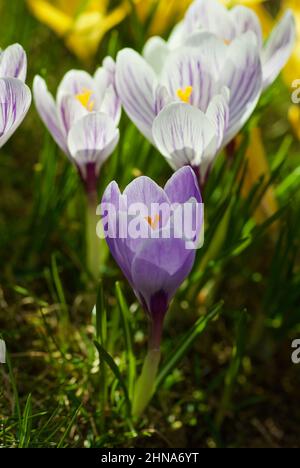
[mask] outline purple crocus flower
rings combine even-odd
[[[122,195],[116,182],[112,182],[107,188],[103,196],[102,205],[103,224],[107,242],[113,256],[132,287],[140,303],[149,316],[152,325],[149,345],[150,349],[159,349],[160,344],[163,321],[171,300],[179,287],[189,274],[193,266],[195,258],[195,244],[199,237],[203,222],[203,216],[200,191],[194,172],[190,167],[186,166],[176,172],[163,189],[148,177],[139,177],[129,184]],[[177,215],[182,207],[189,203],[194,210],[188,222],[194,224],[193,239],[193,248],[187,242],[186,229],[179,233],[178,228],[179,224]],[[135,225],[135,221],[132,217],[134,211],[132,207],[138,207],[139,214],[138,222],[141,235],[137,236],[130,229],[131,224]],[[120,221],[126,224],[126,229],[120,227]]]
[[[46,83],[40,76],[36,76],[34,82],[34,98],[36,106],[41,118],[56,142],[70,160],[77,168],[88,192],[95,192],[97,180],[101,166],[114,150],[119,140],[119,131],[117,127],[121,116],[121,105],[115,89],[115,62],[108,56],[104,61],[102,67],[98,69],[93,77],[84,71],[72,70],[67,73],[60,84],[57,93],[56,102],[48,90]]]
[[[25,51],[18,43],[10,46],[0,53],[0,104],[1,108],[0,119],[0,148],[4,145],[23,121],[27,113],[31,103],[31,93],[29,88],[25,83],[27,68],[27,60]]]

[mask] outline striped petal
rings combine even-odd
[[[18,44],[14,44],[6,48],[2,53],[0,59],[0,77],[5,77],[18,78],[25,83],[27,71],[27,57],[25,52],[22,46]]]
[[[247,32],[248,31],[252,31],[255,35],[257,39],[258,47],[261,48],[263,43],[262,29],[258,17],[253,10],[242,5],[236,5],[230,12],[232,17],[235,25],[236,35],[237,37]]]
[[[81,169],[83,176],[85,175],[85,168],[88,163],[96,163],[96,170],[98,173],[101,166],[112,153],[117,145],[119,138],[119,131],[116,127],[114,121],[107,115],[97,112],[99,113],[91,113],[76,121],[69,132],[68,141],[69,150],[76,163]]]
[[[40,76],[36,76],[34,80],[33,86],[33,90],[35,105],[40,116],[43,122],[51,134],[53,138],[58,145],[67,156],[69,154],[66,139],[66,131],[62,127],[59,118],[57,109],[56,104],[53,97],[49,91],[48,91],[46,83]]]
[[[21,80],[14,78],[0,78],[0,110],[1,108],[0,117],[0,148],[4,145],[21,123],[27,113],[31,103],[31,93],[29,88]]]
[[[192,106],[179,102],[170,104],[164,108],[155,120],[153,126],[153,135],[156,145],[159,150],[165,157],[172,167],[177,169],[186,165],[194,167],[199,167],[204,158],[216,154],[217,148],[217,138],[214,126],[205,115],[198,109]]]
[[[117,55],[116,80],[117,91],[125,110],[127,114],[144,136],[152,142],[152,127],[153,121],[156,116],[155,108],[156,98],[157,79],[152,68],[138,53],[131,49],[124,49]]]
[[[228,10],[216,0],[195,0],[187,11],[184,22],[186,34],[190,34],[200,29],[206,30],[215,34],[226,41],[232,41],[235,37],[235,24]]]
[[[211,99],[219,91],[219,85],[216,80],[218,76],[216,71],[219,66],[217,68],[217,62],[215,57],[220,54],[214,49],[210,48],[210,54],[205,52],[206,46],[200,48],[196,46],[192,47],[188,45],[174,51],[169,57],[165,65],[163,73],[162,80],[172,97],[178,99],[179,94],[190,87],[191,92],[187,102],[205,112]]]
[[[295,44],[296,36],[295,20],[292,11],[288,10],[285,14],[282,19],[272,32],[268,41],[262,52],[263,74],[263,85],[264,89],[273,83],[288,60],[293,50]]]
[[[225,138],[224,144],[228,143],[242,128],[253,112],[261,94],[262,90],[262,70],[260,56],[260,52],[257,46],[256,38],[251,31],[234,40],[228,48],[228,55],[222,75],[222,82],[230,91],[230,118],[228,127]]]

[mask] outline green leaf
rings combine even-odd
[[[118,302],[120,312],[122,319],[122,323],[124,331],[127,361],[128,365],[128,390],[130,399],[132,399],[133,395],[135,381],[136,375],[136,363],[135,356],[133,352],[132,339],[132,333],[130,325],[130,312],[122,292],[121,287],[119,282],[116,282],[116,295]]]
[[[180,341],[166,361],[159,373],[156,380],[156,389],[162,384],[164,380],[172,371],[178,363],[187,353],[193,344],[196,339],[205,331],[208,325],[220,312],[223,306],[223,301],[221,301],[204,317],[199,318],[192,327]]]
[[[124,393],[128,414],[130,414],[131,408],[131,403],[129,398],[128,391],[120,372],[118,367],[111,355],[105,350],[101,344],[94,340],[94,344],[99,354],[100,361],[102,358],[110,368],[117,380]]]
[[[30,440],[31,425],[32,407],[32,397],[29,393],[26,403],[22,418],[20,429],[19,442],[19,448],[24,448],[28,447]]]

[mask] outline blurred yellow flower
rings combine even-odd
[[[299,141],[300,139],[300,109],[299,105],[291,105],[289,109],[288,116],[289,120],[295,135]]]
[[[81,60],[86,61],[94,56],[104,35],[124,19],[128,12],[128,3],[124,2],[118,7],[110,11],[108,10],[109,0],[26,0],[29,8],[35,17],[54,31],[60,37],[64,38],[67,47]]]
[[[270,177],[270,169],[265,150],[263,142],[261,130],[258,128],[254,128],[251,130],[249,146],[246,153],[246,158],[248,161],[247,171],[242,191],[243,196],[247,197],[253,187],[260,177],[264,176],[264,181],[267,182]],[[261,223],[276,213],[279,209],[274,190],[273,185],[271,185],[262,197],[261,201],[254,214],[257,223]]]
[[[161,35],[173,26],[177,22],[182,19],[188,7],[192,2],[192,0],[133,0],[135,4],[137,13],[141,21],[145,22],[153,12],[153,18],[151,19],[151,23],[149,27],[149,35]]]

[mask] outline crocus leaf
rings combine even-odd
[[[126,404],[128,413],[130,413],[131,408],[131,404],[128,393],[128,390],[121,375],[120,371],[117,365],[111,355],[105,350],[101,344],[94,340],[94,344],[99,354],[99,358],[104,360],[111,370],[116,378],[124,393],[125,399]]]
[[[223,301],[214,306],[213,308],[206,316],[199,318],[187,333],[180,341],[171,354],[166,360],[156,379],[156,388],[162,384],[164,380],[170,373],[175,367],[178,363],[187,353],[193,344],[197,337],[201,335],[206,329],[208,325],[219,313],[223,306]]]

